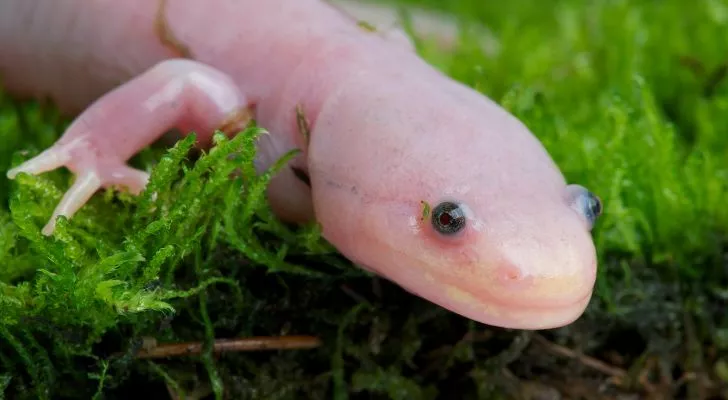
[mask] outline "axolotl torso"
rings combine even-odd
[[[50,148],[8,172],[10,179],[22,172],[36,174],[67,166],[77,177],[42,231],[51,235],[57,215],[72,216],[100,187],[124,187],[134,193],[144,190],[149,174],[126,165],[127,159],[171,129],[196,132],[204,146],[216,129],[232,134],[241,130],[251,118],[271,133],[259,141],[257,165],[263,171],[285,153],[298,147],[303,152],[272,181],[267,195],[276,214],[288,222],[318,221],[327,240],[354,262],[447,309],[480,322],[510,328],[537,329],[564,326],[580,316],[590,300],[596,276],[596,254],[590,231],[602,207],[597,197],[583,187],[568,184],[544,148],[522,123],[484,95],[450,78],[425,62],[398,31],[370,31],[335,7],[319,0],[128,0],[121,2],[97,0],[6,0],[0,3],[0,76],[7,90],[17,95],[49,98],[66,113],[79,114],[63,136]],[[301,114],[306,120],[307,135],[300,130]]]

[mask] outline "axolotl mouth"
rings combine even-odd
[[[506,274],[502,276],[466,281],[434,273],[420,271],[434,269],[434,266],[425,266],[421,264],[411,267],[401,265],[395,270],[380,271],[371,267],[358,264],[365,269],[387,278],[409,292],[451,311],[475,321],[489,325],[515,329],[547,329],[560,327],[570,324],[581,316],[590,302],[595,274],[577,274],[548,277],[525,277]],[[596,271],[596,262],[584,269],[588,271]]]
[[[389,249],[376,255],[377,264],[359,265],[388,279],[410,292],[460,315],[485,324],[516,329],[550,329],[570,324],[582,315],[590,301],[595,283],[597,267],[596,253],[590,233],[591,228],[601,212],[601,201],[581,186],[569,185],[567,189],[563,208],[557,208],[551,213],[520,214],[516,217],[504,215],[502,222],[492,218],[487,225],[479,225],[478,216],[464,206],[451,201],[442,202],[431,208],[428,217],[417,221],[410,219],[412,240],[402,241],[402,231],[394,226],[396,218],[384,222],[386,226],[376,225],[377,232],[399,232],[399,237],[391,236],[368,238]],[[390,204],[387,211],[393,215],[411,213],[399,204]],[[441,231],[448,231],[448,240],[440,240]],[[395,246],[402,243],[409,245]]]

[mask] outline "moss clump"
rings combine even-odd
[[[193,159],[189,137],[171,149],[151,148],[134,160],[137,166],[153,170],[151,189],[138,199],[109,193],[96,196],[71,222],[61,221],[55,240],[42,237],[38,231],[70,181],[65,171],[0,181],[0,388],[8,398],[123,398],[141,393],[165,395],[168,388],[216,397],[276,399],[359,398],[424,399],[527,398],[557,390],[574,398],[599,398],[604,391],[681,398],[725,397],[728,366],[727,276],[724,259],[728,218],[728,86],[726,82],[728,5],[718,0],[642,2],[557,0],[550,2],[515,0],[508,2],[403,0],[452,12],[463,19],[459,45],[447,54],[426,42],[418,43],[420,52],[443,71],[485,93],[522,119],[544,143],[570,180],[585,185],[602,197],[607,208],[595,231],[601,265],[596,296],[583,318],[567,328],[534,334],[490,328],[465,320],[352,267],[319,238],[316,226],[293,229],[276,221],[261,196],[269,177],[252,173],[253,142],[261,130],[253,128],[231,140],[219,138],[214,149]],[[0,172],[52,144],[68,121],[33,103],[14,103],[4,94],[0,101]],[[320,336],[324,345],[314,350],[212,354],[209,343],[213,339],[290,333]],[[149,336],[160,342],[204,341],[209,346],[199,355],[158,360],[135,360],[135,352]]]
[[[19,175],[8,192],[7,207],[0,211],[0,257],[3,261],[0,284],[0,336],[3,342],[0,358],[8,378],[8,390],[16,395],[22,391],[30,398],[51,396],[59,391],[94,391],[96,384],[82,389],[76,384],[65,386],[74,380],[110,379],[119,363],[128,363],[140,333],[156,327],[161,319],[177,318],[180,306],[193,297],[198,301],[201,339],[214,335],[214,324],[206,314],[206,303],[201,301],[210,286],[216,286],[226,296],[227,312],[242,312],[247,298],[239,278],[225,273],[222,263],[238,270],[247,264],[275,273],[302,275],[310,279],[324,279],[333,272],[338,275],[346,264],[334,257],[333,249],[320,239],[315,226],[293,230],[276,220],[263,200],[267,182],[293,153],[285,157],[266,174],[256,175],[253,165],[255,139],[265,132],[259,128],[251,128],[229,140],[220,134],[215,137],[215,147],[191,164],[187,160],[196,138],[190,135],[165,152],[154,167],[147,191],[138,198],[111,192],[97,196],[70,221],[61,219],[53,238],[45,238],[39,230],[61,197],[71,175],[62,170],[39,176]],[[3,134],[11,135],[20,128],[20,120],[40,121],[45,119],[42,109],[29,104],[18,112],[5,101],[4,121],[9,121]],[[116,352],[128,352],[125,357],[102,356],[97,350],[113,332],[129,344],[116,343]],[[315,257],[325,263],[320,268],[304,267],[290,261],[292,257]],[[24,151],[13,164],[31,155]],[[155,159],[150,150],[140,158]],[[89,367],[79,369],[79,362]],[[106,387],[102,380],[97,388]],[[212,377],[214,368],[208,364]]]

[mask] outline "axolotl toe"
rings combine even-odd
[[[62,111],[79,115],[55,145],[8,172],[10,179],[21,173],[38,174],[64,166],[77,176],[43,230],[52,235],[57,215],[73,216],[99,188],[122,186],[136,193],[144,190],[149,174],[127,166],[128,159],[172,128],[196,132],[203,147],[217,128],[233,135],[252,119],[271,132],[259,141],[257,165],[262,171],[291,149],[300,148],[303,153],[272,181],[267,196],[280,218],[293,222],[318,221],[327,240],[354,262],[451,311],[483,323],[510,328],[539,329],[568,325],[582,314],[591,297],[598,266],[591,231],[602,208],[599,198],[583,187],[568,183],[547,152],[525,125],[482,94],[446,76],[419,57],[411,41],[399,29],[371,30],[330,4],[317,0],[207,0],[130,0],[122,2],[7,0],[0,3],[0,74],[7,89],[19,96],[50,98]],[[302,132],[301,115],[305,115],[305,136]]]

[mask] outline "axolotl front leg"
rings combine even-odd
[[[195,131],[200,142],[207,142],[216,129],[230,134],[241,130],[251,120],[253,100],[247,97],[227,75],[207,65],[186,59],[167,59],[101,97],[76,118],[55,144],[35,157],[8,171],[7,175],[11,180],[20,173],[38,174],[66,166],[77,178],[62,198],[42,232],[49,236],[54,230],[57,217],[62,215],[69,218],[83,206],[99,188],[120,187],[138,195],[148,182],[149,173],[129,167],[126,163],[134,154],[155,141],[167,131],[176,128],[184,132]]]

